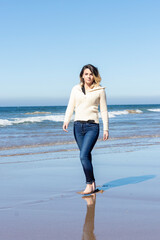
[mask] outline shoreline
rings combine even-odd
[[[41,144],[25,145],[0,148],[0,158],[6,157],[10,157],[28,155],[32,155],[50,153],[76,151],[78,150],[76,142],[75,141],[56,142]],[[127,137],[111,137],[106,141],[104,142],[102,138],[98,139],[96,144],[95,149],[106,148],[111,147],[115,148],[117,147],[124,148],[126,143],[129,147],[136,147],[154,145],[159,145],[160,143],[160,135],[156,134],[158,135],[133,136]]]
[[[28,145],[30,144],[24,145],[19,145],[4,147],[0,147],[0,151],[7,150],[9,150],[19,148],[19,149],[22,148],[32,148],[41,147],[50,146],[63,145],[67,145],[75,143],[75,140],[71,141],[59,141],[43,143],[32,144]],[[144,138],[160,138],[160,135],[158,134],[154,135],[156,134],[150,135],[152,134],[148,135],[150,134],[146,135],[139,135],[127,136],[115,137],[111,137],[110,136],[109,141],[121,140],[125,140],[126,138],[126,140]],[[96,141],[102,141],[102,138],[100,138]],[[56,138],[56,135],[55,136]]]

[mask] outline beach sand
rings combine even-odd
[[[159,162],[160,150],[159,145],[155,145],[132,151],[123,151],[112,153],[105,149],[93,149],[93,160],[96,182],[104,192],[85,198],[75,192],[85,189],[85,180],[79,158],[79,152],[77,151],[58,153],[4,157],[0,157],[0,216],[0,239],[5,240],[33,240],[59,240],[64,239],[68,240],[73,239],[101,240],[105,239],[114,240],[143,240],[158,240],[160,233],[160,170],[160,160]],[[53,156],[53,154],[57,154],[57,159]]]

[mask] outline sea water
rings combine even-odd
[[[30,106],[28,107],[0,107],[0,155],[3,156],[7,155],[14,151],[17,154],[21,152],[27,153],[28,149],[32,147],[32,152],[40,151],[44,147],[53,151],[67,151],[76,147],[73,132],[74,113],[73,115],[68,128],[68,134],[62,130],[66,106]],[[99,139],[96,145],[99,148],[107,148],[107,147],[113,151],[122,147],[130,150],[130,146],[135,147],[146,146],[150,144],[160,144],[160,104],[151,104],[147,105],[108,105],[109,123],[109,140],[105,142],[102,141],[103,133],[103,126],[101,117],[99,112],[100,126],[100,132]]]

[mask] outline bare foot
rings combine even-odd
[[[94,181],[92,184],[87,184],[85,190],[80,192],[76,192],[79,194],[88,194],[93,193],[96,189],[96,185]]]
[[[94,191],[93,188],[92,184],[87,184],[87,185],[84,191],[83,190],[83,194],[85,194],[90,193]]]
[[[94,181],[92,184],[87,184],[86,188],[83,192],[83,194],[87,194],[95,191],[96,189],[96,185]]]
[[[92,184],[93,191],[97,190],[96,189],[96,183],[94,181]]]

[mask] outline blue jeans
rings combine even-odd
[[[85,175],[87,184],[92,184],[95,180],[93,170],[92,161],[92,157],[91,152],[98,138],[99,134],[99,124],[95,123],[83,123],[76,121],[74,123],[74,136],[80,151],[80,158]]]

